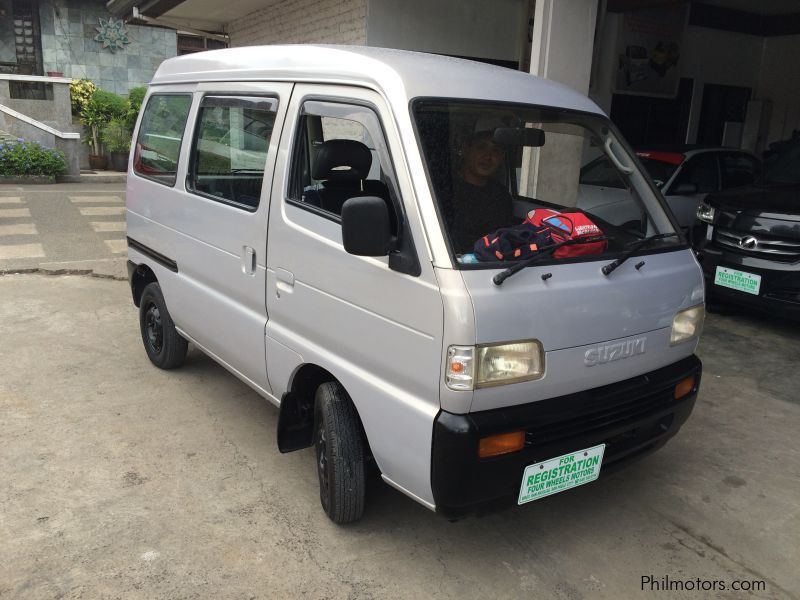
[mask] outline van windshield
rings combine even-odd
[[[460,264],[475,264],[527,259],[535,250],[529,240],[539,249],[565,239],[591,234],[608,238],[597,244],[574,246],[571,252],[554,253],[552,259],[581,257],[589,260],[628,249],[635,241],[657,234],[675,233],[675,229],[651,183],[616,134],[610,122],[603,116],[548,108],[459,100],[419,99],[412,104],[417,133],[441,219],[454,254]],[[567,236],[537,237],[535,231],[546,233],[555,224],[567,230]],[[650,249],[683,243],[679,235],[658,240]]]

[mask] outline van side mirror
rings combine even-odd
[[[371,196],[349,198],[343,205],[341,214],[342,236],[344,248],[348,253],[360,256],[386,256],[391,252],[393,241],[387,203],[382,198]]]
[[[683,182],[678,185],[672,190],[671,194],[686,195],[693,195],[698,193],[698,187],[696,184],[688,182]]]

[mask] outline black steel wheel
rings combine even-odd
[[[153,365],[163,369],[170,369],[178,367],[184,362],[188,346],[187,342],[177,331],[167,309],[159,284],[154,282],[147,285],[143,291],[140,301],[139,315],[141,334],[146,352]]]
[[[331,520],[339,525],[356,521],[363,516],[365,488],[364,443],[359,419],[355,407],[340,384],[332,381],[321,385],[317,390],[315,400],[315,444],[316,460],[320,489],[320,499],[323,508]]]

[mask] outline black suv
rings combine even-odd
[[[764,170],[758,184],[749,187],[709,194],[697,210],[698,220],[692,232],[692,240],[706,279],[707,302],[712,303],[729,303],[800,321],[800,138],[787,144],[764,161]]]

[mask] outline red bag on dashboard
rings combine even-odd
[[[525,222],[538,228],[545,227],[549,230],[553,243],[558,243],[573,239],[577,240],[594,238],[603,235],[602,230],[585,214],[581,212],[561,212],[549,209],[535,209],[528,213]],[[579,242],[559,248],[552,253],[554,258],[565,258],[589,255],[601,254],[607,250],[607,240],[584,243]]]

